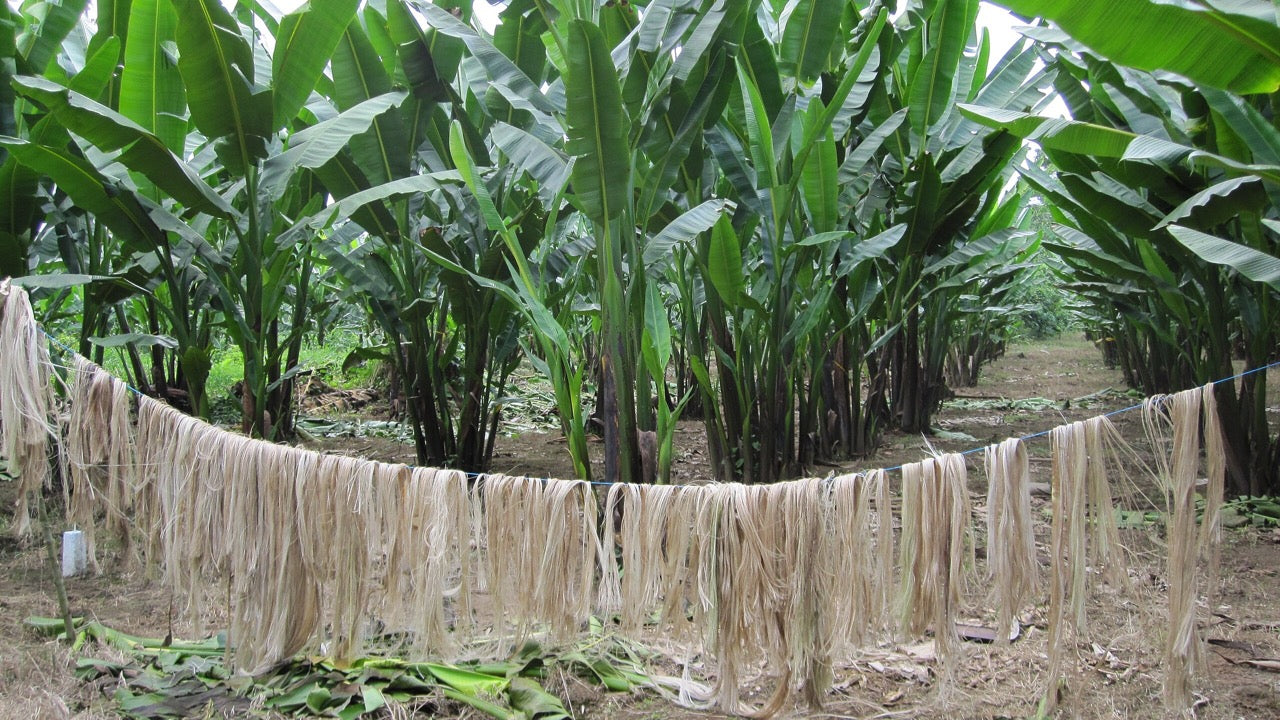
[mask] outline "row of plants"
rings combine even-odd
[[[242,428],[265,437],[289,438],[302,343],[348,302],[361,306],[383,341],[360,352],[389,364],[402,384],[420,463],[485,469],[513,371],[525,360],[549,379],[577,475],[592,478],[585,435],[594,426],[605,436],[605,480],[642,479],[641,437],[655,437],[657,480],[666,479],[677,418],[702,417],[717,478],[761,483],[798,473],[814,461],[869,454],[885,428],[926,433],[948,386],[969,383],[1030,311],[1026,301],[1048,268],[1084,293],[1121,338],[1154,333],[1151,308],[1129,312],[1132,296],[1166,308],[1204,311],[1202,336],[1169,335],[1168,349],[1204,348],[1204,359],[1143,389],[1218,372],[1241,342],[1256,364],[1275,352],[1274,285],[1215,261],[1242,240],[1274,259],[1274,186],[1265,77],[1246,88],[1202,89],[1184,80],[1122,68],[1046,29],[995,57],[973,0],[913,1],[895,15],[883,2],[670,0],[601,4],[572,0],[512,0],[488,29],[467,2],[314,0],[283,16],[252,1],[120,0],[96,5],[29,0],[0,19],[0,191],[13,201],[0,211],[1,270],[41,291],[46,322],[77,321],[81,353],[121,352],[132,381],[159,395],[179,390],[195,413],[207,416],[210,357],[225,337],[243,356]],[[1238,472],[1258,474],[1272,443],[1249,390],[1223,411],[1248,416]],[[1189,153],[1125,151],[1114,133],[1177,142],[1231,162],[1188,164]],[[1228,250],[1200,252],[1167,240],[1168,226],[1227,238]],[[1257,217],[1199,226],[1185,218],[1231,200]],[[1079,121],[1046,129],[1037,118],[1054,96],[1064,96]],[[1161,112],[1192,97],[1220,100],[1217,112]],[[1202,327],[1168,315],[1180,333]]]

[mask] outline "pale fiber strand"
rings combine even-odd
[[[1174,394],[1168,398],[1169,412],[1173,425],[1172,454],[1169,465],[1171,474],[1167,482],[1174,501],[1169,510],[1170,521],[1168,543],[1169,629],[1164,651],[1165,676],[1163,689],[1166,706],[1172,710],[1182,710],[1191,706],[1191,679],[1201,660],[1201,650],[1195,624],[1196,600],[1196,529],[1195,486],[1199,461],[1199,448],[1201,387]]]
[[[1077,571],[1083,576],[1083,547],[1076,548],[1071,540],[1078,536],[1083,543],[1083,532],[1076,527],[1084,522],[1082,502],[1078,508],[1074,501],[1078,493],[1082,497],[1086,470],[1082,426],[1077,423],[1051,429],[1052,453],[1050,553],[1048,633],[1049,662],[1044,696],[1046,712],[1052,712],[1057,703],[1059,684],[1062,678],[1063,655],[1067,651],[1068,609],[1078,599],[1083,603],[1074,590]]]
[[[622,552],[622,538],[619,522],[622,512],[623,494],[629,486],[622,483],[614,483],[609,486],[604,503],[604,519],[601,540],[604,550],[600,558],[601,575],[597,588],[596,609],[605,617],[621,613],[623,608],[621,582],[621,571],[618,557]]]
[[[893,505],[892,490],[884,469],[876,469],[868,472],[867,479],[873,489],[876,510],[875,519],[876,546],[872,568],[873,577],[871,583],[876,589],[876,606],[870,609],[869,619],[876,630],[888,630],[893,624],[894,561],[895,553],[893,526]]]
[[[834,477],[827,485],[823,506],[826,530],[821,534],[815,553],[827,562],[820,580],[823,584],[823,595],[829,604],[826,610],[828,629],[818,637],[824,643],[823,652],[829,656],[844,654],[863,644],[875,621],[881,588],[875,586],[876,536],[871,531],[871,505],[874,489],[862,473]]]
[[[595,579],[599,540],[596,535],[596,505],[589,484],[580,481],[542,480],[490,475],[484,477],[485,537],[486,574],[491,601],[494,609],[493,626],[497,632],[508,626],[515,632],[517,645],[541,625],[547,625],[555,639],[566,638],[588,620],[596,594]]]
[[[996,637],[997,644],[1008,644],[1015,615],[1036,592],[1039,584],[1031,510],[1028,454],[1021,440],[1012,438],[986,448],[985,466],[989,484],[988,491],[987,553],[988,567],[998,619]]]
[[[133,499],[134,447],[129,395],[125,385],[83,357],[75,356],[68,396],[68,418],[64,428],[63,450],[69,477],[64,485],[69,495],[67,502],[69,521],[84,533],[90,563],[96,572],[101,572],[96,543],[97,517],[101,515],[106,528],[123,546],[123,550],[127,555],[129,536],[127,519]]]
[[[1101,570],[1104,579],[1114,587],[1124,588],[1128,586],[1128,574],[1113,503],[1110,480],[1107,472],[1108,454],[1105,447],[1109,438],[1113,441],[1119,437],[1109,419],[1102,416],[1097,416],[1083,421],[1087,459],[1087,495],[1089,527],[1091,531],[1089,555],[1092,565]]]
[[[0,282],[0,296],[4,297],[0,309],[0,456],[7,460],[8,472],[18,480],[13,532],[18,536],[27,536],[31,531],[29,500],[50,482],[48,437],[56,431],[50,417],[53,406],[50,363],[47,348],[41,339],[27,294],[6,280]]]
[[[971,512],[966,487],[966,471],[963,457],[957,454],[948,454],[903,467],[902,543],[901,547],[902,589],[900,593],[900,621],[904,632],[912,636],[921,636],[932,625],[940,657],[949,658],[956,648],[955,613],[961,598],[965,538],[968,533]]]
[[[1211,606],[1218,591],[1218,584],[1222,535],[1221,510],[1224,500],[1226,465],[1225,446],[1218,409],[1214,384],[1210,383],[1202,387],[1202,397],[1204,449],[1207,483],[1205,491],[1205,504],[1199,539],[1200,554],[1206,561],[1206,588]]]
[[[901,497],[899,551],[898,565],[901,573],[897,604],[897,615],[900,632],[909,636],[917,636],[923,633],[927,620],[922,610],[923,601],[920,583],[925,571],[925,559],[922,547],[924,528],[924,490],[925,466],[924,461],[904,465],[901,469],[902,480]]]

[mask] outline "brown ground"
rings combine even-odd
[[[1022,637],[1007,648],[965,643],[965,653],[948,667],[939,667],[928,645],[877,647],[836,671],[836,688],[820,714],[796,705],[787,714],[798,717],[1033,717],[1044,690],[1045,608],[1041,605],[1025,613]],[[938,428],[972,436],[975,440],[889,435],[875,458],[845,467],[814,467],[814,474],[890,466],[919,459],[929,450],[958,451],[1132,405],[1117,372],[1103,367],[1097,352],[1081,338],[1017,347],[985,371],[978,387],[965,390],[938,415]],[[1253,659],[1280,658],[1280,532],[1259,528],[1228,531],[1218,594],[1199,611],[1201,635],[1211,641],[1195,685],[1198,718],[1280,718],[1280,675]],[[1102,589],[1089,605],[1089,629],[1068,651],[1067,683],[1061,694],[1061,717],[1170,717],[1161,704],[1160,642],[1167,625],[1160,527],[1124,530],[1126,543],[1137,550],[1129,574],[1134,587],[1126,594]],[[114,717],[109,700],[71,675],[76,656],[63,646],[37,636],[22,626],[23,617],[57,614],[40,545],[26,546],[11,538],[5,518],[0,525],[0,718]],[[157,637],[168,631],[169,595],[134,572],[108,574],[69,581],[72,609],[123,631]],[[653,694],[610,695],[576,682],[546,684],[565,698],[579,717],[669,718],[699,716]],[[538,477],[571,475],[563,442],[549,433],[530,432],[499,442],[493,471]],[[707,480],[705,446],[698,423],[683,423],[678,431],[675,482]],[[412,452],[378,437],[325,441],[325,448],[391,461],[412,461]],[[1049,443],[1043,439],[1030,444],[1037,481],[1048,482]],[[1127,439],[1142,453],[1136,412],[1115,418]],[[991,620],[976,591],[967,612],[975,623]],[[11,506],[13,484],[0,481],[0,504]],[[980,472],[975,472],[975,505],[982,506]],[[995,405],[981,399],[1043,400]],[[1280,420],[1280,401],[1272,395],[1273,420]],[[757,697],[768,692],[767,682],[747,692]],[[979,455],[972,455],[970,470],[978,470]],[[191,630],[176,622],[178,637]]]

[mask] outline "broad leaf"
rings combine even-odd
[[[1138,135],[1111,127],[1057,118],[1044,117],[1016,111],[961,104],[957,106],[964,115],[986,126],[1008,130],[1016,136],[1033,141],[1048,149],[1102,157],[1167,164],[1179,162],[1190,159],[1200,164],[1219,166],[1240,174],[1253,174],[1280,184],[1280,165],[1247,164],[1155,137]]]
[[[177,153],[183,153],[188,130],[185,117],[187,104],[182,78],[178,71],[176,58],[172,52],[177,23],[177,15],[170,0],[134,0],[131,5],[128,29],[129,41],[126,45],[120,75],[119,112],[161,139],[166,147]]]
[[[794,6],[784,29],[779,55],[781,71],[803,83],[810,82],[826,69],[834,42],[839,30],[843,3],[838,0],[800,0]]]
[[[629,196],[631,166],[627,140],[629,125],[622,103],[620,86],[600,28],[586,21],[576,20],[571,23],[567,56],[568,70],[565,80],[568,132],[567,150],[575,159],[571,175],[574,193],[582,209],[593,222],[604,225],[623,212]]]
[[[168,150],[161,139],[122,115],[62,86],[42,78],[24,77],[14,81],[23,95],[47,107],[64,127],[88,140],[105,152],[124,150],[118,159],[129,169],[142,174],[190,210],[229,218],[234,214],[230,205],[218,195],[185,163]]]
[[[114,180],[103,175],[86,160],[66,151],[35,145],[18,139],[0,137],[0,145],[6,148],[21,163],[49,177],[72,199],[76,206],[92,214],[120,238],[136,243],[135,247],[142,250],[151,250],[165,242],[165,237],[136,198],[127,190],[119,187]]]
[[[1167,70],[1183,75],[1196,82],[1242,94],[1275,92],[1280,86],[1280,33],[1274,9],[1268,2],[1243,4],[1196,2],[1188,0],[1002,0],[998,3],[1028,16],[1039,16],[1053,21],[1078,41],[1119,64],[1150,71]],[[1237,7],[1248,12],[1231,12]],[[1252,10],[1262,10],[1262,15],[1253,14]]]
[[[454,16],[447,10],[422,0],[413,0],[412,4],[423,16],[428,24],[437,31],[447,36],[461,40],[485,69],[492,84],[513,107],[547,115],[555,113],[556,109],[533,81],[491,43]]]
[[[652,268],[670,259],[672,253],[677,246],[691,242],[698,235],[713,227],[726,210],[732,210],[734,206],[732,202],[724,199],[710,199],[686,211],[674,219],[656,235],[649,239],[644,247],[643,255],[646,268]]]
[[[356,11],[359,0],[310,0],[306,4],[284,17],[275,36],[275,45],[272,53],[273,87],[273,129],[282,128],[297,114],[311,93]]]
[[[266,155],[265,137],[271,133],[272,103],[270,92],[254,84],[255,70],[253,50],[240,32],[240,26],[218,0],[172,0],[178,13],[177,41],[179,56],[179,68],[185,84],[192,123],[207,138],[224,141],[219,156],[234,175],[243,175],[251,165]]]
[[[1226,180],[1215,184],[1193,195],[1164,217],[1154,228],[1158,229],[1194,216],[1201,227],[1210,227],[1233,217],[1244,211],[1259,210],[1265,206],[1266,197],[1257,178],[1241,177]]]
[[[569,169],[568,160],[560,152],[526,131],[505,123],[499,122],[494,125],[490,132],[490,136],[494,144],[501,150],[516,167],[529,174],[538,184],[538,192],[548,203],[555,198],[567,179]]]
[[[16,46],[20,55],[25,58],[27,72],[44,74],[47,67],[84,13],[89,0],[65,0],[65,2],[42,2],[40,21],[31,23],[16,37]]]
[[[1178,242],[1206,262],[1216,265],[1230,267],[1251,280],[1269,285],[1273,290],[1280,291],[1280,259],[1244,245],[1206,234],[1196,230],[1172,224],[1168,230]]]
[[[731,307],[739,304],[746,280],[740,243],[731,223],[727,218],[722,216],[713,227],[707,262],[709,278],[724,302]]]
[[[408,95],[405,91],[395,91],[367,100],[341,113],[337,116],[295,133],[290,139],[290,148],[285,152],[271,158],[264,164],[263,181],[266,185],[276,184],[282,189],[297,168],[315,169],[324,166],[346,147],[354,136],[366,132],[378,116],[400,105]]]
[[[357,23],[353,22],[342,36],[333,59],[333,72],[335,84],[335,98],[340,109],[346,110],[372,98],[384,95],[392,90],[392,83],[368,38]],[[374,184],[381,184],[409,175],[411,149],[403,119],[398,113],[380,114],[367,132],[353,137],[351,144],[352,157]]]
[[[911,80],[909,112],[911,125],[919,135],[924,135],[932,125],[938,122],[950,108],[955,77],[967,38],[972,29],[977,10],[977,0],[948,0],[937,4],[928,26],[929,45],[922,60]]]

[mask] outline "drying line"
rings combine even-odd
[[[1262,372],[1280,366],[1280,360],[1264,366],[1251,369],[1226,378],[1219,379],[1208,384],[1216,385],[1225,382],[1231,382],[1255,373]],[[41,327],[37,326],[41,333],[55,345],[65,351],[74,355],[80,354],[62,342]],[[1103,414],[1101,417],[1109,418],[1139,409],[1144,406],[1146,401]],[[1017,438],[1018,441],[1023,442],[1047,436],[1053,431],[1045,430]],[[987,446],[981,446],[958,452],[959,455],[966,456],[985,451]],[[481,480],[489,474],[484,473],[464,472],[465,477]],[[141,398],[146,394],[134,387],[125,383],[126,388]],[[589,481],[592,486],[611,486],[616,483],[604,481]],[[883,468],[884,472],[900,471],[904,466],[898,465],[893,467]],[[539,478],[544,481],[549,478]]]

